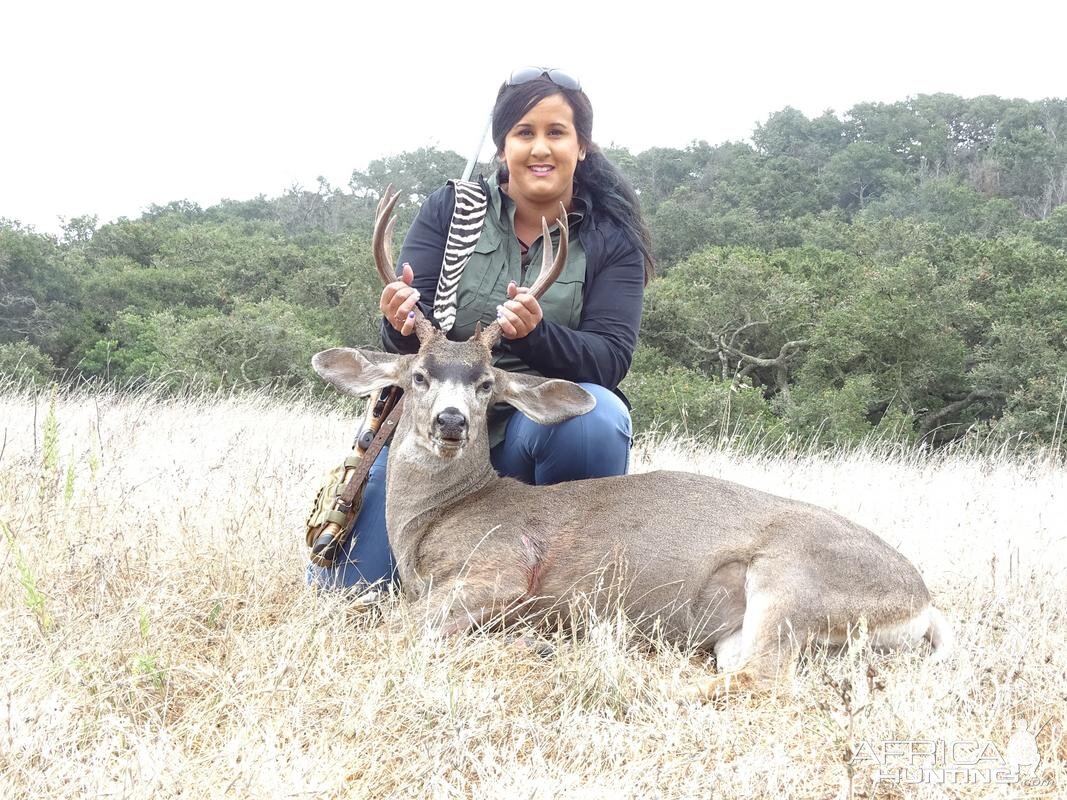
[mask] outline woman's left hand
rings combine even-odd
[[[511,340],[523,338],[529,334],[540,322],[543,316],[539,302],[529,291],[528,287],[518,287],[513,280],[508,286],[507,291],[509,299],[502,305],[497,307],[497,318],[500,324],[502,336]]]

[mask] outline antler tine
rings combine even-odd
[[[561,214],[557,221],[560,233],[558,252],[553,259],[553,250],[547,220],[542,216],[543,238],[543,258],[541,271],[530,292],[538,300],[558,277],[565,266],[568,252],[569,231],[566,208],[560,203]]]
[[[480,341],[488,350],[492,351],[499,341],[502,333],[501,326],[499,321],[493,321],[482,331],[480,323],[476,324],[475,332],[471,339]]]
[[[395,219],[392,214],[401,192],[392,193],[392,186],[388,185],[385,190],[377,206],[373,231],[372,246],[375,263],[380,277],[386,285],[396,280],[391,248],[391,243]]]

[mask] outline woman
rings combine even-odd
[[[537,485],[626,473],[631,439],[631,420],[618,386],[628,370],[637,338],[644,287],[652,271],[648,232],[635,193],[592,141],[592,107],[577,80],[558,70],[527,68],[515,71],[499,91],[491,120],[499,167],[497,174],[482,182],[489,201],[484,227],[460,280],[455,321],[447,336],[458,341],[472,336],[476,324],[500,320],[503,338],[493,361],[499,368],[573,380],[596,396],[594,411],[555,426],[542,426],[505,406],[490,414],[491,461],[498,472]],[[401,250],[402,275],[381,294],[384,347],[391,352],[414,353],[418,348],[412,311],[417,302],[427,318],[433,319],[433,302],[454,205],[454,188],[449,184],[430,196],[419,211]],[[385,529],[384,494],[387,448],[383,450],[371,470],[354,530],[335,568],[309,567],[311,580],[321,585],[352,586],[390,580],[394,567]],[[542,259],[542,218],[556,220],[561,202],[568,213],[570,247],[565,270],[539,301],[527,293]]]

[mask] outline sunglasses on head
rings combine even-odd
[[[581,91],[581,85],[579,79],[561,70],[541,67],[523,67],[512,72],[506,83],[507,86],[515,86],[539,79],[543,76],[562,88],[575,91]]]

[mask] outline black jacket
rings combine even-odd
[[[599,384],[614,391],[628,371],[638,336],[644,288],[644,257],[630,236],[609,220],[598,219],[594,207],[581,222],[578,235],[586,256],[586,278],[584,283],[581,322],[577,330],[543,320],[526,338],[500,341],[500,349],[514,354],[544,376]],[[454,189],[447,185],[432,194],[422,206],[406,237],[397,263],[398,271],[405,262],[411,265],[414,275],[413,285],[420,293],[420,309],[432,320],[433,303],[454,203]],[[403,337],[383,318],[383,346],[391,352],[414,353],[419,348],[416,336]]]

